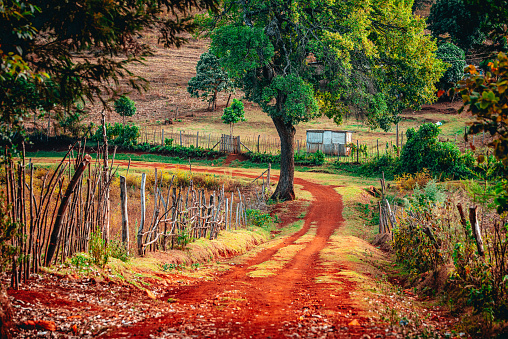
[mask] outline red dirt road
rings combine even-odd
[[[359,316],[360,311],[353,308],[350,293],[355,290],[355,283],[345,278],[341,279],[341,288],[337,290],[330,290],[330,284],[316,282],[316,278],[321,275],[340,271],[341,267],[324,267],[318,255],[327,245],[330,237],[342,224],[342,198],[332,187],[315,184],[301,179],[296,179],[295,183],[303,186],[314,198],[305,217],[302,229],[278,244],[263,250],[243,264],[231,266],[230,270],[212,281],[169,289],[161,299],[173,302],[175,312],[109,331],[102,338],[139,337],[236,337],[243,338],[254,337],[273,338],[290,336],[295,337],[358,337],[367,333],[380,332],[373,321]],[[296,244],[301,246],[288,257],[287,263],[275,270],[275,275],[260,277],[252,277],[247,274],[255,270],[254,266],[281,259],[276,255]],[[156,165],[147,163],[133,165],[146,167]],[[360,325],[348,325],[355,318]]]

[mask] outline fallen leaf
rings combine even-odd
[[[351,321],[348,325],[349,326],[360,326],[360,324],[357,319],[355,319]]]
[[[72,327],[72,332],[73,330],[74,334],[77,334],[78,329],[77,331],[77,326],[75,323]]]
[[[67,320],[81,318],[81,315],[75,315],[71,316],[69,316],[68,315]]]
[[[156,299],[156,295],[151,291],[150,290],[146,290],[146,295],[147,293],[148,297],[155,300]]]
[[[50,331],[56,331],[56,326],[55,322],[51,321],[39,320],[40,321],[36,321],[36,327],[42,329]]]

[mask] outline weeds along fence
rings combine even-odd
[[[22,156],[17,162],[11,160],[3,164],[1,176],[1,192],[5,197],[5,204],[1,213],[18,225],[12,245],[17,249],[12,266],[12,284],[16,289],[19,283],[27,280],[31,273],[38,273],[40,268],[64,261],[77,252],[89,252],[92,238],[101,237],[104,247],[113,241],[131,253],[134,246],[143,255],[146,251],[163,250],[177,247],[181,248],[194,239],[204,237],[215,239],[221,230],[243,228],[247,223],[246,211],[250,208],[257,208],[265,202],[266,195],[255,189],[248,194],[241,192],[238,186],[234,188],[234,192],[227,192],[224,186],[214,190],[196,187],[191,175],[189,187],[183,186],[187,181],[159,170],[153,177],[142,174],[141,188],[126,183],[134,181],[133,174],[119,175],[119,167],[115,165],[115,151],[109,160],[103,148],[99,148],[94,159],[80,146],[70,149],[57,165],[50,169],[39,166]],[[2,234],[9,231],[9,226],[4,219]],[[137,245],[130,244],[129,240],[137,237]]]
[[[261,194],[257,192],[254,196],[246,196],[237,188],[236,192],[227,193],[223,187],[213,191],[208,196],[203,188],[197,189],[191,180],[188,187],[174,187],[174,175],[167,185],[163,183],[161,171],[155,170],[155,179],[153,197],[154,202],[153,211],[148,215],[145,206],[145,194],[146,174],[142,173],[141,186],[141,220],[137,235],[137,246],[138,252],[141,256],[148,250],[164,250],[178,246],[183,247],[193,239],[204,238],[215,239],[221,230],[235,229],[247,225],[247,217],[246,210],[264,204],[266,195],[262,187]],[[126,191],[125,179],[121,178],[122,191]],[[127,201],[122,199],[122,212],[126,207]],[[122,231],[124,242],[127,233],[125,226]]]
[[[88,250],[88,242],[92,231],[102,232],[104,238],[109,238],[109,192],[111,180],[114,174],[111,170],[113,164],[101,157],[103,153],[100,148],[94,161],[82,148],[73,153],[70,149],[54,170],[43,172],[37,170],[32,162],[26,163],[24,156],[18,164],[11,160],[4,164],[3,172],[2,192],[5,196],[7,204],[7,215],[19,226],[12,244],[19,250],[12,266],[12,284],[16,288],[20,281],[28,279],[30,273],[38,273],[40,266],[48,266],[75,253]]]

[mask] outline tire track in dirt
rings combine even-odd
[[[235,334],[245,336],[271,335],[277,337],[281,335],[280,324],[297,321],[303,310],[344,310],[355,314],[348,291],[355,290],[356,284],[343,278],[342,283],[347,285],[332,298],[326,284],[317,284],[315,278],[325,270],[320,264],[319,254],[327,245],[331,235],[342,225],[342,199],[332,186],[319,185],[296,177],[295,184],[302,185],[314,198],[305,217],[303,228],[276,245],[263,250],[243,264],[235,266],[214,280],[191,286],[183,286],[167,293],[163,299],[172,298],[178,300],[178,304],[191,308],[180,317],[174,314],[156,319],[151,319],[120,330],[111,332],[103,337],[111,338],[125,336],[129,334],[145,337],[159,333],[171,327],[192,323],[195,317],[201,317],[198,307],[205,304],[212,305],[210,318],[215,318],[215,323],[224,315],[219,296],[233,292],[243,300],[242,307],[238,307],[227,323],[223,320],[222,326],[228,327],[228,336]],[[253,266],[271,260],[278,251],[293,244],[310,230],[313,223],[317,224],[316,234],[306,243],[304,248],[297,252],[289,262],[277,271],[277,275],[265,277],[252,277],[248,276]],[[130,167],[186,168],[182,166],[135,162]],[[224,174],[224,170],[193,168],[194,172],[202,172]],[[231,175],[252,178],[256,177],[233,170]],[[125,165],[128,163],[120,161],[116,163]],[[341,270],[335,267],[334,271]]]

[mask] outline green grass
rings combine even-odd
[[[188,164],[188,159],[184,159],[177,157],[170,157],[162,155],[154,154],[144,154],[122,153],[116,153],[115,160],[127,161],[130,159],[131,161],[154,162],[170,164]],[[26,152],[26,158],[62,158],[67,152],[47,151],[39,151],[35,152]],[[208,166],[212,164],[218,165],[224,162],[225,157],[212,160],[202,159],[191,159],[191,163],[198,165]],[[96,153],[89,153],[93,159],[96,159],[97,155]],[[112,150],[110,150],[110,158],[112,155]],[[267,166],[263,164],[264,168]]]

